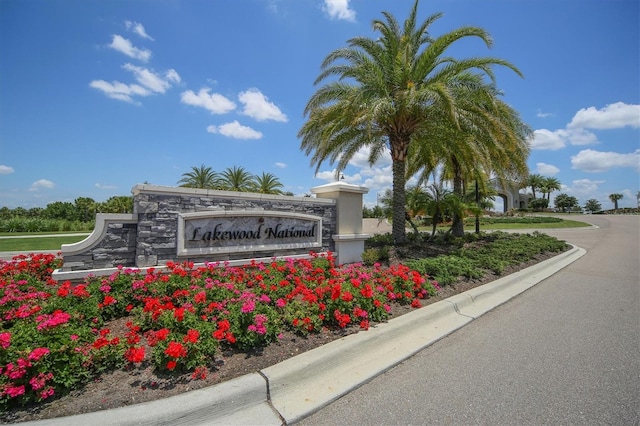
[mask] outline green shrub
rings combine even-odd
[[[457,281],[458,277],[462,276],[468,279],[479,278],[484,275],[484,271],[480,268],[476,266],[474,262],[468,259],[457,256],[449,255],[433,258],[410,260],[405,264],[410,268],[424,274],[428,275],[435,280],[441,285],[449,285]]]
[[[384,246],[383,247],[371,248],[365,250],[362,254],[362,258],[363,264],[368,265],[366,266],[371,266],[377,263],[385,261],[389,259],[389,254],[388,247]]]

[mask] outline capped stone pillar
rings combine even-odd
[[[361,186],[349,184],[339,181],[311,188],[311,192],[315,194],[317,198],[324,198],[336,200],[337,211],[336,226],[336,234],[332,236],[334,241],[337,254],[337,263],[340,265],[348,263],[362,262],[362,254],[364,250],[364,241],[369,238],[369,234],[363,234],[363,224],[362,215],[364,194],[368,193],[368,188]]]

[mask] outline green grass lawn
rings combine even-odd
[[[562,222],[554,223],[512,223],[498,224],[500,223],[481,225],[481,230],[491,230],[514,229],[549,229],[564,228],[587,227],[592,226],[588,223],[578,221],[568,220],[564,219]],[[475,230],[475,225],[470,226],[465,226],[465,230]]]
[[[525,229],[550,229],[567,228],[588,227],[592,225],[585,222],[564,219],[560,222],[546,223],[502,223],[482,224],[481,222],[480,229],[482,231],[501,230],[516,229],[514,230]],[[475,224],[465,225],[465,231],[470,232],[475,231]],[[424,226],[417,227],[420,231],[431,232],[432,228]],[[436,230],[443,231],[448,231],[451,227],[449,226],[438,226]]]
[[[38,238],[6,238],[0,239],[0,252],[4,251],[13,252],[22,252],[26,253],[41,250],[60,250],[62,244],[68,244],[80,241],[86,238],[86,234],[79,236],[52,236],[54,237],[45,236]]]

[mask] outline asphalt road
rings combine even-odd
[[[639,425],[640,419],[640,216],[583,216],[576,218],[594,223],[598,228],[576,228],[544,231],[588,250],[587,254],[560,272],[431,346],[410,359],[331,404],[298,424],[305,425],[482,424],[497,425],[539,425],[543,424],[582,425]]]

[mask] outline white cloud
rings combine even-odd
[[[381,168],[373,168],[368,170],[366,175],[371,176],[365,180],[363,184],[365,187],[375,190],[381,190],[392,187],[393,181],[392,166],[391,165]],[[415,180],[411,180],[407,184],[415,183]],[[360,172],[364,174],[366,169],[364,169]]]
[[[567,136],[568,140],[571,145],[588,145],[597,144],[598,142],[597,136],[591,132],[587,130],[579,128],[567,130]]]
[[[218,133],[223,135],[229,137],[237,139],[258,139],[262,138],[263,134],[249,127],[241,125],[236,119],[232,122],[228,123],[217,126],[211,125],[207,127],[207,131],[211,133]]]
[[[345,21],[355,22],[356,15],[355,11],[349,8],[349,0],[324,0],[324,4],[323,9],[329,16],[332,19],[347,20]]]
[[[275,165],[277,167],[283,169],[287,167],[287,164],[282,162],[276,162]]]
[[[531,142],[531,149],[536,150],[558,150],[564,148],[567,144],[576,145],[588,145],[597,144],[598,142],[596,135],[584,129],[577,129],[560,129],[553,131],[546,129],[539,129],[535,130]]]
[[[175,70],[171,69],[165,73],[165,77],[162,77],[156,73],[145,68],[139,67],[128,63],[122,66],[123,68],[133,73],[138,83],[156,93],[165,93],[171,86],[171,82],[180,82],[180,78],[178,74]]]
[[[363,169],[370,167],[369,163],[370,147],[365,146],[357,151],[349,161],[350,165]],[[380,156],[374,165],[374,167],[380,167],[388,165],[392,163],[390,152],[386,148],[384,153]]]
[[[544,176],[554,176],[559,173],[560,169],[558,167],[548,164],[540,162],[536,164],[536,168],[538,173]]]
[[[100,90],[107,96],[111,98],[132,103],[137,103],[131,96],[146,96],[152,93],[143,87],[136,84],[128,85],[117,81],[109,82],[102,80],[95,80],[89,83],[90,87]]]
[[[40,189],[50,189],[54,188],[55,184],[52,182],[48,180],[44,179],[40,179],[40,180],[33,182],[30,188],[29,187],[29,191],[37,191]]]
[[[181,102],[185,104],[203,108],[209,111],[213,114],[223,114],[231,111],[236,108],[236,104],[224,96],[217,93],[208,94],[211,89],[204,87],[196,94],[191,90],[186,91],[181,94]]]
[[[126,55],[132,58],[140,60],[146,62],[150,59],[151,55],[151,51],[147,49],[143,49],[137,48],[127,39],[119,35],[113,35],[113,39],[109,47]]]
[[[127,21],[125,21],[125,25],[127,29],[132,31],[137,34],[141,37],[149,40],[154,41],[154,39],[146,33],[145,29],[143,25],[137,22]]]
[[[533,137],[531,141],[531,149],[536,150],[558,150],[564,148],[566,144],[567,134],[566,130],[561,130],[551,131],[547,129],[538,129],[533,132]]]
[[[542,112],[539,108],[536,116],[540,118],[545,118],[555,116],[553,115],[555,114],[551,113]]]
[[[577,112],[567,127],[572,128],[611,129],[622,128],[628,126],[636,128],[640,128],[640,105],[629,105],[622,102],[617,102],[606,106],[599,110],[594,107],[590,107],[581,109]]]
[[[238,97],[240,101],[244,106],[242,113],[258,121],[272,120],[282,122],[287,122],[287,116],[281,112],[279,108],[268,100],[258,89],[253,88],[243,92],[241,92]]]
[[[605,172],[612,168],[631,167],[640,173],[640,149],[632,153],[623,154],[612,152],[604,152],[589,149],[580,151],[577,155],[571,157],[572,168],[588,172]]]
[[[598,191],[598,185],[603,183],[606,181],[602,180],[579,179],[572,181],[572,187],[564,187],[564,185],[562,190],[570,194],[579,198],[593,198],[595,193]]]
[[[317,173],[316,173],[315,177],[317,178],[328,182],[332,182],[336,181],[336,169],[334,169],[330,171],[321,171]]]
[[[118,186],[105,184],[97,183],[94,186],[98,189],[107,190],[116,189],[117,187]]]
[[[4,165],[0,165],[0,175],[4,175],[13,173],[14,171],[14,169],[12,167]]]
[[[169,69],[165,74],[165,79],[172,82],[179,83],[181,82],[181,79],[178,73],[173,69]]]

